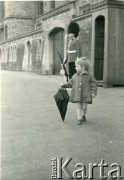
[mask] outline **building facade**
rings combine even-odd
[[[124,0],[65,0],[63,1],[0,1],[0,52],[1,68],[3,69],[25,71],[31,71],[43,74],[60,74],[61,64],[58,54],[58,51],[64,59],[67,46],[66,36],[68,23],[72,20],[76,21],[80,27],[79,39],[82,47],[82,55],[90,59],[92,65],[93,73],[98,81],[102,81],[104,86],[119,85],[124,85]]]

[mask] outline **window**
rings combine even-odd
[[[43,14],[43,2],[39,2],[39,15]]]
[[[42,24],[40,23],[38,24],[36,24],[36,30],[41,30],[42,28]]]
[[[50,10],[55,8],[55,1],[50,1]]]
[[[44,10],[43,7],[43,1],[39,1],[37,2],[36,3],[36,12],[37,16],[38,16],[42,15]]]

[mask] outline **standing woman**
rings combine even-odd
[[[75,65],[75,61],[76,59],[81,57],[82,55],[80,41],[79,43],[78,37],[77,39],[80,30],[79,25],[75,22],[73,21],[72,20],[68,26],[68,46],[66,58],[64,62],[64,64],[68,62],[69,72],[69,79],[73,78],[72,77],[76,72]]]

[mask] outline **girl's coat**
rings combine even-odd
[[[77,103],[75,102],[90,103],[91,105],[92,101],[92,94],[97,94],[97,84],[95,78],[90,74],[86,72],[81,74],[76,73],[72,78],[72,79],[68,80],[70,81],[61,86],[64,88],[68,88],[72,87],[72,89],[70,97],[70,102]]]

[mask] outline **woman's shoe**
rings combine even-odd
[[[83,123],[82,119],[79,119],[77,123],[77,125],[82,125]]]
[[[83,121],[86,122],[86,117],[84,116],[82,116]]]

